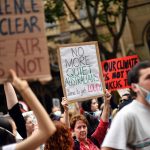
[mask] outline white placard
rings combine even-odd
[[[60,66],[62,83],[64,88],[64,94],[67,98],[69,100],[76,100],[80,101],[82,99],[88,99],[92,97],[98,97],[102,95],[103,95],[103,85],[102,81],[103,81],[101,74],[100,61],[99,62],[100,58],[97,48],[96,42],[87,42],[85,43],[65,46],[59,48]]]

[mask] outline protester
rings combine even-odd
[[[129,92],[124,94],[123,94],[121,98],[121,102],[122,101],[119,105],[119,108],[118,109],[120,110],[125,106],[132,102],[131,94]]]
[[[7,106],[10,117],[11,116],[15,123],[16,124],[18,133],[20,134],[22,138],[26,138],[27,137],[27,133],[25,123],[25,121],[22,115],[22,112],[21,112],[17,97],[16,93],[11,83],[10,82],[6,82],[5,84],[4,82],[4,89],[6,97]]]
[[[34,115],[32,111],[24,112],[22,113],[21,109],[20,108],[20,103],[19,103],[17,95],[11,83],[10,82],[6,82],[5,84],[4,82],[4,89],[6,97],[8,111],[10,116],[12,117],[17,127],[17,131],[18,131],[22,138],[23,139],[27,138],[26,137],[31,135],[37,127],[37,124],[33,123],[34,119],[33,118]]]
[[[35,149],[42,144],[54,133],[56,129],[53,123],[50,119],[48,115],[43,107],[40,103],[38,99],[37,99],[35,95],[32,91],[27,82],[28,81],[22,80],[16,76],[16,73],[12,70],[10,70],[10,74],[12,78],[12,82],[14,86],[20,93],[29,106],[33,111],[37,119],[38,124],[38,128],[39,127],[37,131],[29,137],[21,142],[18,143],[5,146],[2,147],[3,150],[20,150]]]
[[[99,107],[98,100],[95,98],[92,99],[87,101],[82,102],[82,104],[81,104],[83,109],[85,109],[83,110],[91,114],[97,118],[99,120],[100,120],[100,116],[102,111],[99,109]]]
[[[57,106],[53,106],[52,111],[53,114],[59,117],[63,116],[62,115],[61,109]]]
[[[110,103],[111,95],[110,95],[107,90],[105,96],[104,107],[103,112],[101,116],[100,122],[94,133],[92,134],[90,138],[87,138],[87,127],[88,123],[86,118],[82,115],[76,115],[72,117],[70,125],[75,135],[74,146],[74,150],[88,150],[86,149],[95,150],[99,150],[101,144],[104,138],[108,128],[109,121],[110,107]]]
[[[136,64],[128,74],[128,82],[132,89],[136,94],[136,99],[125,107],[120,110],[115,117],[102,145],[102,150],[107,150],[120,149],[124,150],[131,149],[150,150],[150,131],[149,127],[150,117],[150,61],[144,61],[137,64]]]
[[[62,99],[62,104],[64,108],[64,117],[58,121],[57,119],[57,121],[55,120],[53,121],[55,125],[57,130],[56,131],[46,142],[44,147],[44,150],[72,150],[73,148],[73,141],[71,132],[70,128],[69,119],[68,104],[67,105],[66,99],[64,96]]]
[[[88,122],[88,123],[87,127],[88,131],[87,137],[91,137],[92,133],[93,134],[99,123],[100,115],[100,113],[97,113],[95,116],[94,112],[100,112],[100,110],[98,108],[98,104],[97,99],[94,99],[90,100],[84,101],[81,103],[81,107],[83,108],[80,108],[84,110],[80,112],[82,112],[82,113],[86,118]]]
[[[35,127],[38,125],[33,122],[33,117],[30,116],[32,115],[27,115],[23,118],[25,118],[25,127],[26,125],[27,136],[29,136],[34,132],[35,128]]]

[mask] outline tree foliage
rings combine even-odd
[[[59,18],[61,16],[65,15],[65,13],[63,5],[63,1],[61,0],[46,0],[44,4],[44,8],[45,14],[46,22],[50,22],[51,23],[56,21],[58,17]]]
[[[74,19],[80,26],[82,29],[87,35],[89,40],[94,40],[98,41],[101,52],[104,54],[106,59],[113,58],[115,58],[117,54],[119,42],[119,40],[123,32],[126,20],[128,0],[76,0],[75,7],[74,9],[78,10],[82,10],[81,9],[86,11],[86,18],[89,22],[90,26],[90,29],[85,27],[80,18],[79,19],[71,8],[67,0],[47,0],[45,4],[45,11],[46,21],[49,22],[53,22],[59,17],[65,14],[65,11],[64,6],[67,8]],[[101,33],[98,32],[99,28],[97,28],[97,19],[101,25],[103,25],[107,26],[109,33],[109,35],[105,35]],[[109,40],[113,41],[112,44],[112,52],[110,52],[105,48],[103,43]],[[116,30],[116,22],[119,17],[120,24],[120,28]]]

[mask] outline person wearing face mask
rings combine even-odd
[[[137,64],[129,71],[128,76],[128,82],[132,89],[136,94],[136,97],[134,101],[123,108],[119,111],[115,117],[107,134],[102,145],[102,150],[114,150],[118,149],[127,150],[131,149],[146,150],[150,150],[150,131],[149,127],[150,117],[150,61],[142,61],[144,62],[140,62]]]
[[[132,98],[130,93],[128,92],[127,92],[121,96],[121,101],[123,101],[119,104],[119,108],[118,109],[120,110],[125,106],[131,103],[132,102]]]

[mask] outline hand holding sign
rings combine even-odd
[[[83,43],[73,44],[63,45],[58,49],[58,53],[59,63],[61,74],[61,79],[63,87],[64,94],[66,98],[70,101],[73,101],[87,99],[94,97],[98,97],[103,95],[104,94],[103,89],[104,85],[103,84],[102,72],[100,66],[100,58],[99,53],[98,46],[96,42],[85,42],[87,43]]]

